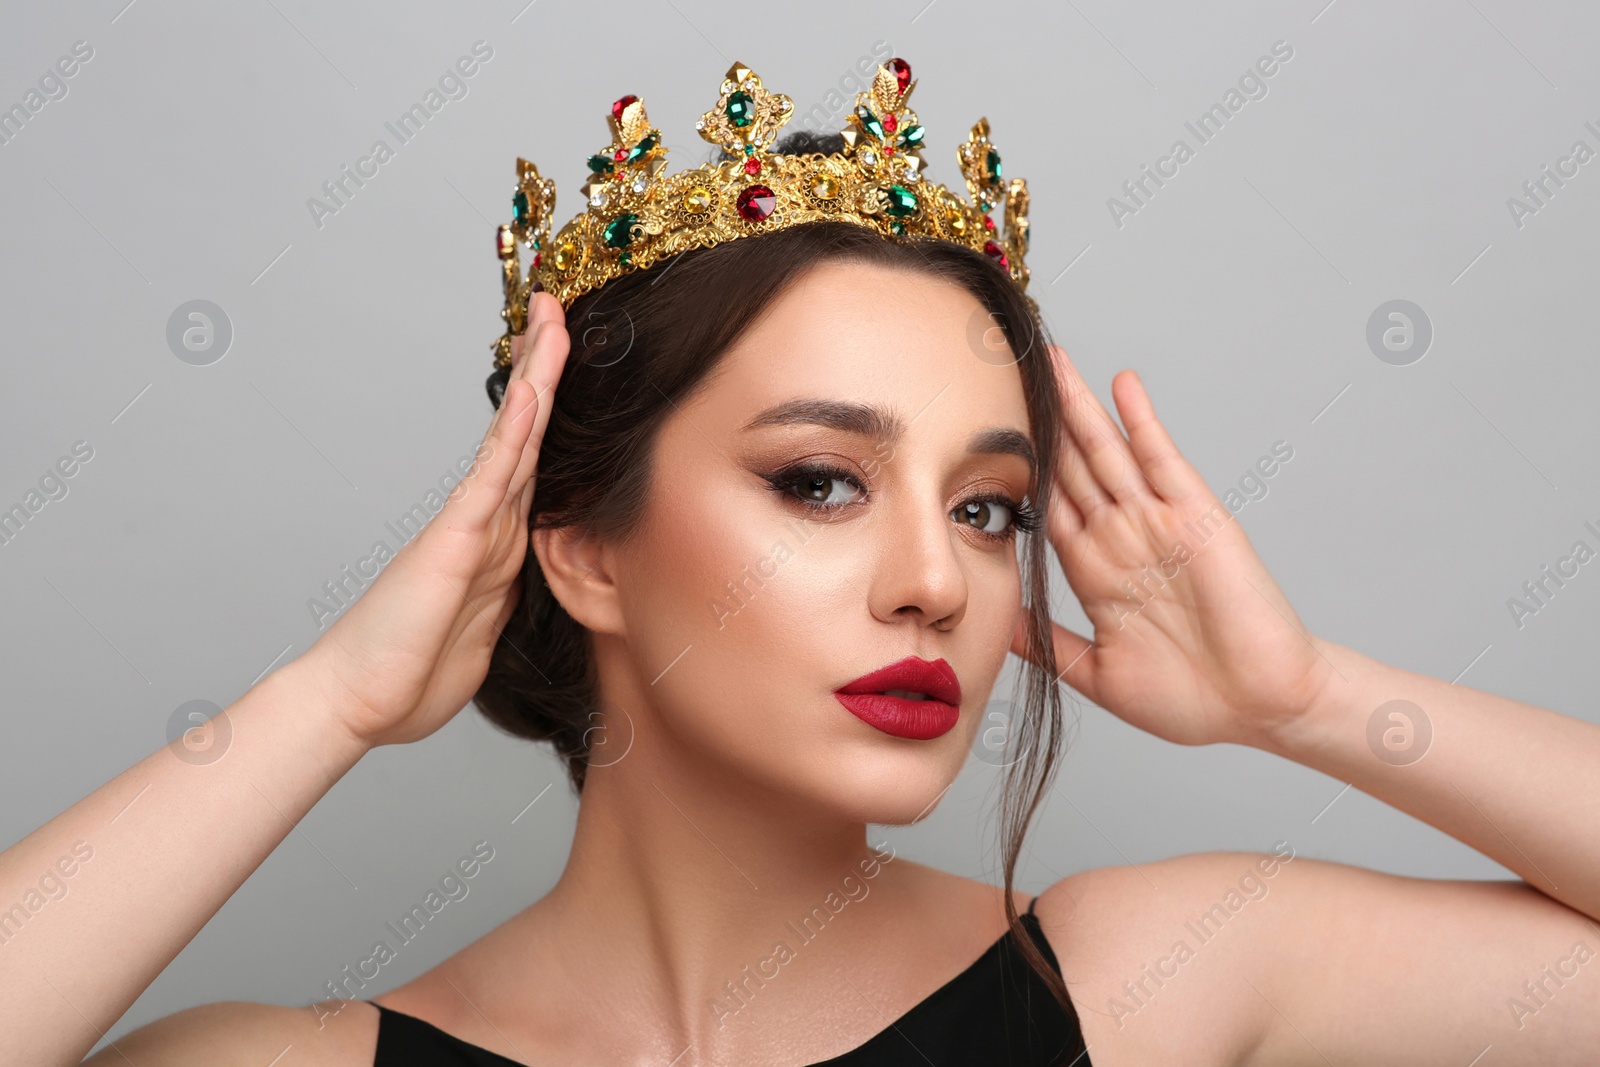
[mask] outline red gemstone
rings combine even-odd
[[[627,151],[623,149],[618,149],[614,151],[613,157],[614,161],[624,161],[627,157]]]
[[[749,221],[761,221],[771,215],[776,205],[776,197],[771,188],[758,184],[749,186],[739,193],[736,199],[736,207],[741,217]]]
[[[883,128],[888,132],[892,133],[896,131],[898,122],[894,113],[886,113],[881,120]]]
[[[537,268],[541,267],[542,259],[542,252],[534,254],[532,267]]]
[[[890,60],[889,65],[897,80],[899,92],[904,95],[911,80],[911,70],[909,64],[903,59],[897,57]]]
[[[758,174],[761,170],[761,164],[759,160],[753,157],[747,159],[744,164],[744,169],[747,174],[752,175]]]
[[[983,220],[986,230],[993,232],[996,227],[994,221],[989,215],[984,215]]]
[[[614,102],[611,109],[614,118],[620,123],[624,111],[628,106],[639,99],[636,95],[629,94],[622,97]]]
[[[1004,270],[1009,270],[1009,265],[1007,257],[1003,249],[995,242],[991,240],[986,242],[983,250],[985,254],[989,256],[996,261],[999,267]]]

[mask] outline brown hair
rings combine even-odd
[[[811,268],[828,261],[864,262],[928,274],[957,284],[976,297],[1008,339],[1021,375],[1040,472],[1028,496],[1042,521],[1048,516],[1061,433],[1060,396],[1046,348],[1045,325],[1019,287],[984,254],[952,242],[888,239],[851,222],[818,221],[684,253],[582,295],[565,313],[572,348],[557,386],[539,457],[530,526],[585,528],[605,540],[624,540],[636,530],[648,497],[654,441],[664,420],[706,380],[727,351],[768,305]],[[587,632],[557,602],[530,547],[523,565],[521,601],[503,629],[474,702],[492,723],[516,737],[551,742],[566,763],[573,790],[581,796],[599,697]],[[1010,893],[1026,829],[1053,779],[1064,734],[1049,612],[1045,525],[1022,537],[1028,654],[1025,711],[1015,718],[1014,759],[1005,769],[1000,809],[1006,916],[1023,956],[1073,1020],[1077,1019],[1064,984],[1023,928]],[[792,135],[778,145],[783,152],[838,151],[824,137]],[[491,376],[489,390],[497,405],[502,378]]]

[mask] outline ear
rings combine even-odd
[[[576,526],[535,528],[530,535],[531,546],[553,595],[572,618],[591,632],[621,634],[624,630],[615,574],[615,554],[592,534]]]

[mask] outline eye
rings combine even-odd
[[[1012,512],[1008,506],[998,501],[986,500],[974,500],[966,503],[954,510],[953,515],[957,520],[974,526],[987,535],[994,536],[1001,536],[1010,528],[1012,521]]]
[[[1012,541],[1019,531],[1032,531],[1038,528],[1039,523],[1031,505],[1002,497],[986,497],[970,500],[953,510],[950,515],[958,522],[973,526],[984,538],[997,542]]]
[[[817,511],[831,511],[857,502],[864,497],[865,491],[855,476],[839,468],[822,465],[804,465],[788,469],[767,479],[774,490],[792,495]]]

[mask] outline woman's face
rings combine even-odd
[[[976,298],[954,284],[917,273],[858,263],[829,263],[807,273],[742,337],[699,392],[669,415],[658,438],[644,523],[613,560],[624,634],[608,645],[628,661],[620,677],[614,657],[602,652],[602,691],[629,710],[644,743],[717,776],[742,778],[840,817],[888,825],[922,817],[963,766],[1021,611],[1015,504],[1028,499],[1031,437],[1021,375]],[[909,656],[948,662],[960,684],[959,718],[940,736],[915,740],[883,731],[850,711],[834,692],[855,679]],[[861,425],[873,413],[900,429],[896,438]]]

